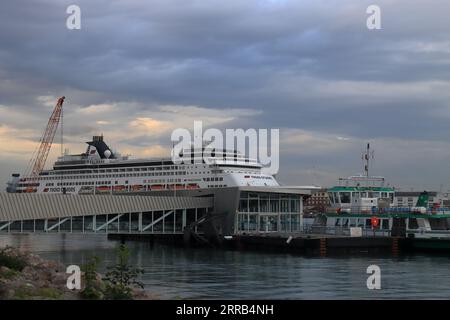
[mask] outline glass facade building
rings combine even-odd
[[[262,192],[240,191],[239,204],[236,217],[236,223],[235,230],[239,233],[257,233],[280,232],[297,232],[301,231],[302,223],[302,197],[297,194],[266,192]]]

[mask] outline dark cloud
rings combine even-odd
[[[19,129],[35,130],[24,135],[37,140],[51,109],[38,101],[38,97],[66,95],[68,108],[66,115],[68,141],[75,142],[101,129],[118,130],[134,117],[149,116],[162,105],[197,106],[206,109],[224,110],[228,108],[261,111],[252,117],[238,117],[230,123],[240,127],[300,129],[326,135],[328,140],[341,136],[349,136],[356,145],[367,140],[384,141],[390,141],[412,147],[439,142],[433,152],[446,145],[449,136],[450,48],[448,11],[450,7],[449,1],[377,1],[382,10],[382,30],[370,31],[365,27],[366,9],[373,1],[332,0],[328,1],[251,0],[247,1],[190,0],[114,1],[77,1],[82,11],[82,30],[76,31],[66,30],[66,9],[73,1],[43,1],[20,0],[2,3],[0,13],[0,102],[3,114],[0,124]],[[334,150],[343,156],[336,158],[326,153],[310,155],[306,144],[304,154],[287,155],[283,162],[285,171],[299,171],[299,179],[313,179],[300,173],[311,170],[311,161],[323,172],[349,171],[350,150]],[[420,163],[409,166],[395,164],[383,167],[398,180],[413,184],[408,170],[429,165],[423,158]],[[116,110],[90,118],[79,113],[82,108],[99,104],[119,104]],[[142,146],[142,138],[124,137],[121,141],[136,146]],[[437,158],[435,165],[448,171],[448,157]],[[94,122],[105,119],[114,124],[101,127]],[[147,142],[155,143],[163,141],[161,137],[149,136]],[[433,175],[428,173],[417,179],[432,182]],[[289,183],[310,183],[293,181],[294,175],[285,174]],[[354,145],[351,153],[358,151],[360,146]]]

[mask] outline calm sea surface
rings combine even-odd
[[[242,251],[231,251],[204,249],[187,249],[166,245],[150,245],[140,242],[126,242],[131,251],[131,263],[144,269],[145,273],[140,280],[145,284],[146,290],[159,294],[164,299],[392,299],[450,299],[450,257],[431,255],[418,255],[395,258],[390,257],[346,256],[321,258],[281,253],[269,253]],[[112,265],[116,259],[114,249],[118,243],[114,241],[109,241],[103,235],[56,235],[0,235],[0,246],[11,245],[27,249],[49,259],[57,260],[67,265],[85,263],[89,256],[96,255],[101,259],[100,273],[104,271],[106,265]],[[368,290],[366,286],[367,275],[366,268],[374,263],[381,268],[381,290]]]

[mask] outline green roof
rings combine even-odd
[[[390,187],[361,187],[363,186],[355,187],[357,186],[351,187],[340,186],[336,186],[326,190],[329,192],[348,191],[366,191],[385,192],[394,192],[395,190],[394,188]]]
[[[426,218],[430,219],[445,218],[450,218],[450,214],[440,214],[432,215],[428,214],[410,213],[396,213],[374,214],[370,213],[364,214],[357,214],[343,213],[339,214],[333,213],[323,213],[326,217],[347,218],[365,218],[370,219],[371,217],[386,218],[396,217],[403,218]]]

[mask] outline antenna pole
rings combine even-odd
[[[367,179],[369,176],[369,166],[370,162],[369,164],[370,158],[370,145],[368,142],[367,146],[367,150],[365,156],[366,163],[365,166],[365,172]]]
[[[64,121],[63,115],[64,109],[62,105],[61,108],[61,146],[61,157],[65,156],[64,155],[64,132],[63,119]],[[62,194],[66,194],[66,190],[63,184],[64,177],[62,171],[61,174],[61,188]]]
[[[175,180],[174,189],[174,198],[176,198],[176,195],[177,181],[176,182],[177,178],[173,179]],[[174,143],[172,140],[172,154],[174,151]]]

